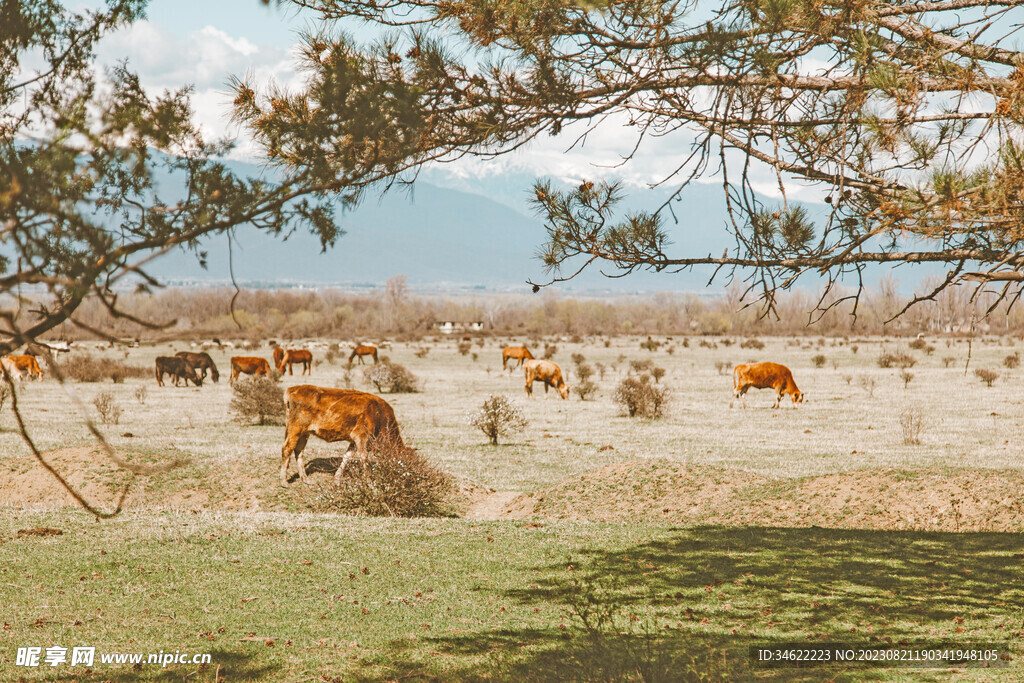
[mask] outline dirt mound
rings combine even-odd
[[[1024,474],[1017,470],[919,469],[878,469],[853,471],[795,480],[771,479],[740,471],[657,460],[614,464],[567,480],[540,494],[534,514],[541,517],[606,521],[647,521],[689,525],[712,524],[735,526],[816,526],[849,528],[960,531],[1024,531]]]

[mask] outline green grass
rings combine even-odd
[[[19,513],[0,520],[0,603],[18,608],[4,610],[2,678],[68,676],[72,669],[16,669],[12,664],[16,647],[94,645],[98,652],[210,652],[214,664],[186,680],[212,680],[216,667],[231,680],[383,679],[506,680],[586,680],[630,674],[632,667],[695,671],[723,681],[751,677],[820,680],[824,672],[760,672],[750,669],[746,646],[767,641],[895,642],[951,638],[958,642],[990,641],[1014,652],[1013,667],[999,672],[999,680],[1024,680],[1019,663],[1024,595],[1024,539],[1015,534],[951,534],[810,529],[723,528],[550,523],[542,526],[458,520],[381,520],[280,513],[133,513],[99,525],[76,513]],[[75,670],[79,680],[179,680],[197,667],[95,667],[91,676]],[[846,680],[948,680],[950,672],[880,668],[864,670],[828,669],[828,676]],[[15,530],[40,526],[61,527],[61,536],[15,538]],[[588,632],[577,615],[587,610],[607,620],[605,626]],[[962,680],[991,680],[991,671],[964,671]]]

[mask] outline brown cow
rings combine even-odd
[[[23,376],[13,359],[9,356],[0,357],[0,368],[2,368],[1,374],[5,373],[9,376],[11,380],[21,381]]]
[[[285,355],[285,349],[280,346],[275,346],[273,352],[273,363],[279,372],[284,372],[283,360]]]
[[[528,397],[532,398],[532,386],[535,380],[544,382],[546,397],[549,386],[557,389],[562,399],[569,399],[569,388],[564,379],[560,367],[555,363],[549,360],[535,360],[531,359],[523,362],[525,377],[525,386]]]
[[[258,357],[249,357],[237,356],[230,359],[231,372],[228,382],[233,383],[238,379],[239,373],[244,374],[267,377],[270,375],[270,365],[266,359]]]
[[[287,470],[293,454],[301,480],[306,483],[307,477],[301,454],[311,434],[327,442],[348,440],[350,444],[334,477],[335,483],[339,483],[343,472],[354,453],[364,463],[368,455],[368,447],[377,439],[386,439],[397,448],[405,448],[392,407],[385,400],[373,394],[347,389],[324,388],[311,385],[300,385],[286,389],[285,396],[287,417],[286,440],[282,450],[281,485],[287,485]]]
[[[37,360],[33,355],[10,355],[5,357],[11,361],[19,373],[18,380],[22,375],[26,375],[33,379],[42,379],[44,373]]]
[[[164,374],[169,374],[173,379],[175,387],[179,386],[179,380],[185,380],[186,388],[190,379],[197,387],[202,385],[202,380],[195,372],[194,368],[183,358],[177,356],[171,357],[165,357],[161,356],[156,358],[155,365],[155,374],[159,386],[164,386],[163,378]]]
[[[378,362],[378,352],[377,347],[370,345],[365,345],[361,344],[356,346],[348,360],[351,365],[352,359],[358,357],[360,364],[363,364],[363,356],[372,356],[375,364]]]
[[[219,380],[219,372],[217,368],[209,354],[204,352],[196,353],[185,351],[181,351],[174,354],[178,357],[183,358],[196,370],[201,370],[200,376],[204,381],[207,376],[207,370],[209,370],[212,381],[216,384]]]
[[[794,404],[801,404],[805,396],[798,388],[788,367],[774,362],[759,362],[757,363],[736,365],[733,370],[734,382],[734,396],[730,404],[732,408],[736,398],[742,398],[745,407],[745,393],[751,387],[760,389],[769,388],[773,389],[777,392],[775,404],[771,407],[779,408],[783,394],[789,394]]]
[[[283,373],[287,364],[289,376],[293,374],[292,368],[293,364],[299,363],[303,365],[303,370],[301,374],[311,374],[311,369],[313,358],[310,351],[302,349],[290,349],[283,352],[280,362],[276,360],[278,347],[275,351],[275,360],[278,370]]]
[[[502,353],[503,363],[503,370],[507,369],[507,363],[509,359],[517,361],[512,368],[513,370],[519,367],[523,362],[534,358],[526,346],[510,346],[503,349]]]

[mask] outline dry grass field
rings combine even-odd
[[[240,425],[229,411],[228,351],[211,351],[223,378],[200,388],[158,387],[153,378],[98,383],[25,382],[19,400],[36,443],[92,501],[108,507],[125,476],[97,456],[76,405],[95,416],[94,395],[110,391],[124,414],[104,430],[119,452],[138,463],[185,459],[184,466],[137,482],[122,518],[96,526],[74,508],[20,441],[8,403],[0,414],[0,503],[10,511],[0,530],[0,552],[9,559],[0,598],[14,615],[0,634],[10,652],[30,635],[60,640],[85,633],[125,650],[123,631],[139,628],[138,643],[165,650],[192,634],[225,628],[233,638],[217,640],[225,675],[251,679],[532,678],[539,680],[641,679],[643,666],[616,673],[605,659],[644,634],[619,618],[636,610],[645,629],[678,629],[670,639],[643,640],[666,650],[653,659],[694,669],[682,678],[775,679],[772,672],[752,671],[738,650],[759,639],[950,638],[998,641],[1020,656],[1024,511],[1019,436],[1024,418],[1024,367],[1006,368],[1003,360],[1024,347],[1017,339],[974,339],[967,373],[967,340],[928,339],[935,351],[910,350],[907,339],[762,339],[765,349],[740,348],[741,339],[677,338],[650,352],[638,337],[551,342],[574,387],[573,353],[595,367],[596,396],[564,401],[536,386],[532,402],[525,397],[521,372],[501,373],[501,347],[528,340],[484,339],[463,356],[453,338],[396,345],[383,353],[419,377],[419,393],[385,395],[396,411],[406,441],[461,483],[452,510],[470,519],[383,521],[310,513],[311,490],[328,483],[343,445],[310,440],[314,486],[277,484],[284,427]],[[611,396],[633,361],[647,359],[663,369],[671,400],[663,419],[625,418]],[[770,359],[788,365],[807,400],[772,410],[772,392],[753,390],[731,409],[733,363]],[[522,407],[530,424],[493,447],[466,419],[490,393],[507,395]],[[304,383],[371,390],[360,367],[318,358],[311,377],[283,376],[284,386]],[[614,647],[581,625],[577,591],[609,609]],[[355,591],[343,577],[371,564],[420,567]],[[93,352],[152,369],[153,359],[188,347],[163,345]],[[427,589],[441,594],[426,616],[390,616],[392,601]],[[38,565],[72,587],[81,572],[90,595],[66,604],[53,597]],[[140,615],[141,603],[117,596],[137,579],[174,620]],[[912,379],[876,363],[881,353],[900,351],[913,355]],[[130,576],[129,568],[151,564],[189,571],[189,586],[161,575]],[[117,612],[120,626],[69,626],[96,610]],[[177,589],[211,608],[172,610],[163,598]],[[956,675],[969,680],[1024,680],[1017,663],[994,679],[970,669]],[[920,444],[905,443],[901,417],[920,415]],[[16,537],[18,529],[57,526],[68,533],[50,538]],[[262,569],[304,560],[312,566],[290,564],[291,577],[262,580]],[[873,678],[905,680],[906,670],[872,669]],[[1000,373],[991,388],[974,375],[977,367]],[[295,641],[296,650],[270,650],[266,638]],[[363,599],[362,622],[338,607]],[[863,680],[860,670],[829,674],[839,680]],[[913,680],[948,680],[949,675],[917,673]],[[187,680],[212,680],[216,671],[203,669]],[[122,559],[97,556],[98,547]],[[237,570],[238,584],[223,577]]]

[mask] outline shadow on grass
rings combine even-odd
[[[697,528],[669,530],[657,539],[617,551],[594,548],[569,549],[565,564],[523,568],[533,584],[501,591],[501,595],[525,607],[558,606],[565,617],[562,624],[430,637],[430,647],[448,657],[415,661],[397,645],[380,659],[388,662],[388,677],[475,680],[492,678],[535,681],[588,680],[876,680],[911,675],[917,680],[945,680],[943,669],[839,668],[792,670],[753,669],[747,655],[749,646],[768,642],[911,643],[945,637],[949,643],[992,642],[1006,646],[1011,629],[1019,629],[1024,598],[1021,563],[1024,554],[1024,537],[1014,534],[988,533],[967,534],[804,528]]]

